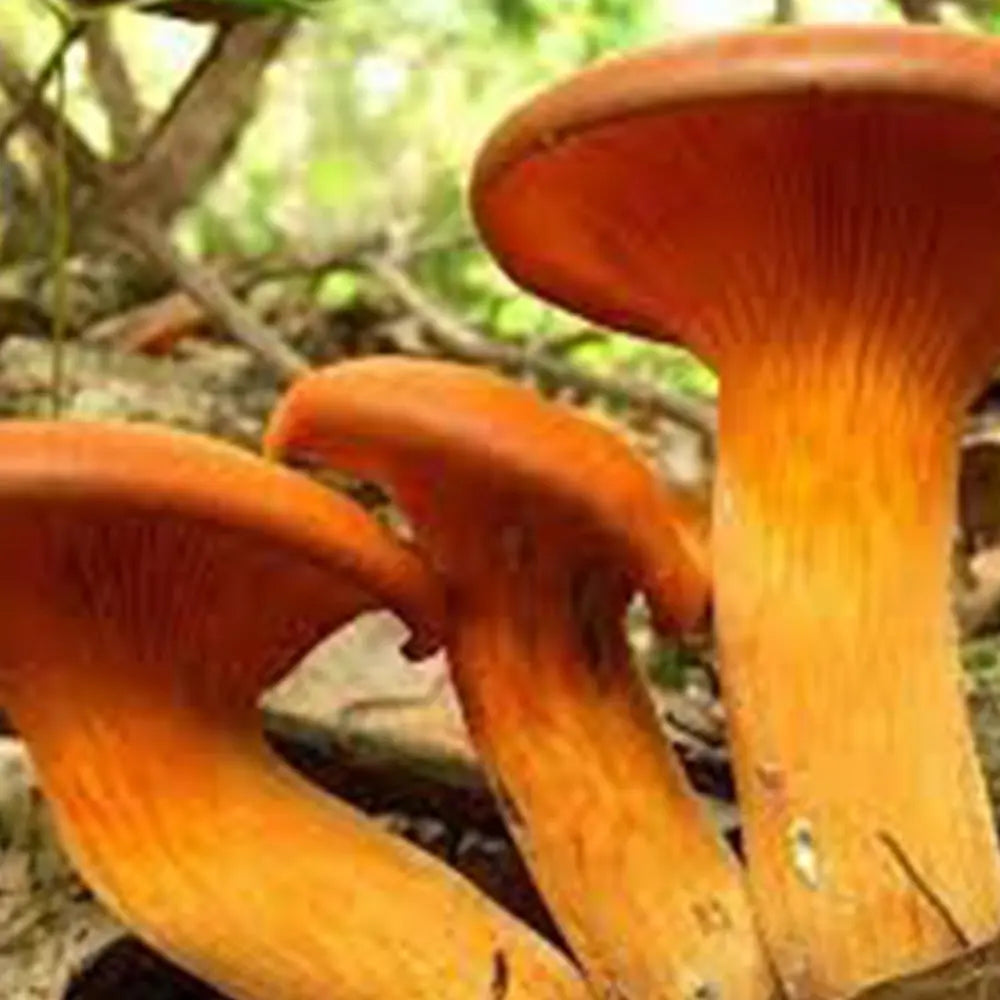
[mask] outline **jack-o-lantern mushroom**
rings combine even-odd
[[[713,522],[715,610],[755,904],[782,978],[795,996],[833,997],[948,955],[1000,931],[1000,866],[990,812],[967,721],[947,594],[959,424],[965,407],[1000,357],[1000,48],[994,40],[935,30],[827,26],[708,38],[625,57],[587,70],[516,112],[489,140],[477,163],[471,200],[487,245],[512,278],[548,299],[617,329],[686,344],[720,372],[719,459]]]
[[[582,1000],[587,991],[569,961],[447,868],[311,786],[279,761],[263,742],[255,702],[316,641],[365,610],[388,606],[411,625],[415,652],[433,642],[441,627],[441,591],[427,568],[356,505],[295,474],[223,444],[163,429],[96,424],[8,422],[0,428],[0,698],[32,752],[64,842],[85,877],[114,911],[169,957],[239,1000],[381,1000],[395,996],[476,1000],[491,996]]]
[[[600,996],[641,998],[769,997],[774,984],[756,933],[741,872],[694,796],[662,736],[653,708],[631,665],[622,625],[627,604],[637,589],[645,595],[656,620],[667,629],[693,625],[706,608],[707,575],[702,523],[614,435],[569,410],[494,375],[448,363],[382,358],[343,363],[299,379],[274,413],[265,441],[276,454],[313,459],[386,486],[409,517],[417,544],[450,588],[447,652],[471,736],[488,767],[513,834],[560,928]]]

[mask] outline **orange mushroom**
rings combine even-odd
[[[587,70],[513,115],[489,141],[476,166],[472,199],[483,237],[511,277],[552,301],[616,328],[689,345],[720,372],[719,463],[713,522],[715,610],[755,904],[784,982],[794,996],[833,997],[932,962],[1000,930],[1000,866],[987,798],[970,737],[947,598],[949,540],[954,516],[957,433],[962,411],[1000,356],[1000,52],[996,41],[934,30],[826,27],[709,38],[634,55]]]
[[[440,591],[422,564],[350,502],[295,474],[216,442],[165,430],[124,426],[9,422],[0,426],[0,550],[6,570],[0,583],[0,698],[31,749],[65,844],[93,888],[130,925],[177,962],[240,1000],[384,1000],[393,996],[478,1000],[491,996],[583,1000],[586,990],[567,960],[452,871],[306,783],[271,754],[260,733],[254,702],[319,638],[366,609],[389,606],[413,627],[413,649],[433,643],[441,625]]]
[[[294,385],[273,416],[266,440],[275,453],[310,457],[389,487],[411,520],[418,544],[450,587],[448,654],[471,735],[488,768],[512,831],[559,926],[601,996],[638,998],[727,996],[749,1000],[771,995],[771,981],[755,932],[741,873],[698,803],[662,737],[651,703],[631,666],[622,621],[629,599],[639,589],[663,628],[692,625],[705,610],[707,589],[700,524],[613,434],[498,377],[453,364],[384,358],[349,362],[305,376]]]

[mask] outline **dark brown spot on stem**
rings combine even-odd
[[[510,982],[509,964],[505,953],[501,950],[496,950],[493,956],[493,965],[490,992],[490,1000],[504,1000],[508,994]]]
[[[717,983],[706,981],[697,985],[691,992],[691,1000],[720,1000],[721,992]]]
[[[701,932],[706,935],[725,932],[734,928],[728,910],[717,900],[712,898],[694,904],[692,910]]]
[[[608,608],[612,600],[601,574],[593,570],[578,573],[573,579],[570,599],[572,619],[577,629],[585,659],[597,681],[603,684],[615,670],[617,637],[619,624]]]

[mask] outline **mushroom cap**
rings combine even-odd
[[[236,667],[248,674],[242,687],[260,689],[293,665],[286,642],[312,643],[363,611],[388,606],[411,628],[410,651],[424,653],[436,646],[443,629],[443,599],[436,579],[421,561],[357,505],[302,476],[235,447],[199,435],[150,426],[107,423],[7,421],[0,424],[0,545],[6,567],[20,567],[8,577],[13,593],[4,614],[14,631],[43,636],[47,615],[61,615],[61,621],[102,616],[100,592],[110,594],[109,616],[132,612],[134,628],[171,642],[170,635],[198,615],[209,622],[210,633],[249,655],[263,641],[260,660]],[[203,650],[204,656],[227,658],[227,649]],[[252,582],[266,580],[267,592],[254,592]],[[184,609],[184,621],[171,620],[171,610]],[[192,635],[188,641],[196,645],[205,635]],[[258,604],[245,604],[248,592]]]
[[[612,327],[662,339],[681,339],[712,354],[711,341],[732,286],[744,303],[736,322],[756,322],[745,293],[776,299],[800,278],[821,293],[838,292],[886,255],[910,256],[914,288],[928,275],[929,262],[946,259],[944,278],[930,282],[926,302],[946,282],[1000,263],[994,235],[1000,219],[1000,45],[992,39],[928,28],[813,26],[709,37],[648,50],[594,65],[531,101],[499,126],[478,156],[471,189],[472,209],[486,244],[513,279],[543,297]],[[912,235],[913,218],[922,211],[924,219],[946,215],[954,237]],[[992,310],[999,295],[966,280],[973,294],[989,295]]]
[[[661,485],[634,452],[615,435],[569,409],[496,375],[453,363],[385,357],[351,361],[305,375],[295,383],[274,412],[265,440],[269,450],[278,454],[321,459],[342,470],[390,485],[408,510],[423,502],[415,495],[432,493],[432,503],[449,508],[449,516],[476,515],[489,507],[510,512],[511,527],[528,511],[572,526],[572,533],[613,553],[636,587],[645,592],[656,621],[670,628],[693,626],[704,612],[708,601],[707,520],[693,502]]]

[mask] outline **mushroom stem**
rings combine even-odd
[[[772,953],[793,995],[816,997],[847,994],[864,984],[907,971],[994,935],[1000,923],[1000,870],[988,801],[975,754],[960,686],[955,633],[947,601],[949,553],[962,377],[946,354],[937,367],[891,346],[917,333],[908,328],[862,338],[784,338],[750,369],[723,353],[719,473],[713,526],[717,620],[751,879],[756,905]],[[859,357],[888,342],[878,356]]]
[[[677,759],[666,752],[651,702],[633,670],[622,624],[629,588],[612,565],[566,566],[573,541],[557,524],[528,524],[506,533],[487,529],[462,542],[450,527],[450,544],[429,543],[453,580],[464,581],[448,653],[469,729],[496,787],[509,824],[541,890],[599,995],[651,998],[766,997],[771,989],[740,873],[687,784]]]
[[[557,921],[599,996],[692,1000],[707,997],[760,1000],[772,994],[772,978],[740,870],[687,783],[631,662],[622,622],[632,595],[643,593],[655,622],[664,629],[691,626],[705,610],[707,592],[702,525],[682,500],[659,484],[639,459],[614,435],[574,413],[494,376],[443,363],[371,358],[342,364],[299,379],[272,416],[265,441],[274,453],[315,460],[386,486],[410,519],[416,544],[436,570],[449,595],[447,649],[471,736],[491,776],[516,839]]]
[[[443,594],[427,566],[354,505],[299,476],[215,441],[165,430],[108,424],[11,423],[0,426],[0,561],[10,571],[0,576],[0,698],[32,752],[61,833],[82,874],[125,921],[178,962],[237,1000],[378,1000],[402,996],[433,1000],[483,1000],[488,997],[583,1000],[587,988],[569,960],[443,864],[311,787],[276,759],[263,743],[255,702],[317,642],[368,609],[389,608],[411,627],[410,652],[434,648],[443,629]]]
[[[488,143],[477,164],[472,201],[481,230],[509,274],[557,303],[620,329],[684,344],[717,367],[720,375],[718,488],[713,533],[718,626],[755,898],[779,971],[791,991],[812,999],[847,996],[870,984],[937,962],[1000,928],[1000,875],[995,838],[965,716],[946,585],[958,415],[1000,357],[1000,182],[1000,78],[996,40],[940,31],[851,26],[732,34],[651,50],[586,70],[517,111]]]
[[[312,787],[280,762],[263,743],[252,708],[209,698],[166,683],[138,692],[126,680],[137,675],[134,661],[117,667],[115,656],[90,656],[87,672],[34,662],[29,694],[15,688],[4,692],[14,720],[29,742],[65,845],[97,892],[159,949],[236,998],[314,1000],[333,996],[373,1000],[394,996],[480,1000],[489,996],[582,999],[587,993],[565,959],[444,866]],[[146,665],[144,677],[170,677],[160,665]]]

